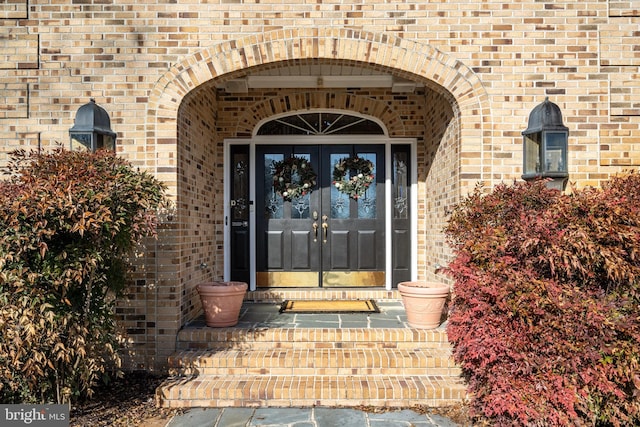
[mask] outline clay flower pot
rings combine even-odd
[[[246,282],[232,282],[208,282],[197,285],[197,290],[199,294],[204,312],[206,325],[212,327],[227,327],[236,325],[238,323],[240,311],[248,286]]]
[[[398,283],[398,289],[401,295],[407,316],[408,323],[411,327],[423,329],[436,329],[440,324],[442,315],[450,290],[449,286],[441,283],[422,281],[410,281]]]

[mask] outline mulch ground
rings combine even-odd
[[[467,404],[459,404],[450,406],[442,407],[414,406],[406,408],[411,410],[419,414],[424,414],[439,415],[447,418],[459,425],[464,427],[473,426],[469,414]],[[364,406],[354,408],[370,413],[382,413],[399,410],[397,408],[391,408]]]
[[[116,380],[108,386],[102,386],[97,389],[91,400],[72,406],[70,414],[70,427],[144,426],[163,426],[176,414],[182,411],[178,409],[157,408],[155,400],[155,390],[165,378],[146,373],[126,373],[124,377]]]
[[[109,385],[98,388],[91,400],[71,407],[70,427],[127,427],[131,426],[150,427],[164,427],[173,416],[184,412],[184,409],[177,409],[157,408],[155,400],[155,390],[165,378],[142,372],[126,374]],[[439,408],[433,408],[425,406],[416,406],[408,408],[418,413],[438,414],[448,418],[462,426],[471,426],[467,407],[462,404],[449,407]],[[391,411],[396,408],[365,407],[355,408],[372,413]]]

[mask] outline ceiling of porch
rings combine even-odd
[[[340,63],[315,64],[304,62],[298,62],[281,67],[262,69],[246,74],[245,76],[222,82],[220,87],[229,93],[246,93],[249,89],[270,88],[389,88],[395,93],[411,93],[422,84],[370,68]]]

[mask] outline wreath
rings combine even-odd
[[[282,161],[274,162],[273,186],[274,190],[286,200],[290,200],[304,196],[312,192],[313,188],[316,184],[316,174],[307,159],[293,156]]]
[[[355,200],[363,196],[366,191],[374,180],[373,167],[373,163],[366,159],[354,155],[353,157],[343,158],[338,161],[334,167],[333,174],[333,184],[339,191],[347,195],[351,198]],[[349,180],[345,178],[346,174],[351,171]]]

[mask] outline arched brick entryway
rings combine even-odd
[[[162,146],[162,150],[156,150],[155,170],[172,188],[176,181],[176,159],[170,154],[176,151],[178,110],[183,100],[192,90],[205,83],[224,75],[252,67],[285,61],[304,59],[325,59],[364,62],[371,66],[394,70],[397,76],[420,81],[448,98],[459,119],[461,140],[460,152],[468,153],[468,158],[477,158],[478,162],[469,162],[461,166],[461,189],[470,188],[478,181],[491,181],[494,177],[491,170],[490,147],[490,136],[485,130],[489,109],[485,91],[476,75],[464,64],[428,45],[384,34],[342,29],[303,29],[299,30],[276,31],[248,36],[214,46],[187,57],[160,78],[150,94],[147,113],[147,131],[146,142],[148,146]]]
[[[185,58],[160,78],[150,94],[147,115],[145,151],[154,155],[147,161],[158,177],[168,184],[170,193],[178,198],[178,222],[166,229],[165,241],[156,253],[155,275],[158,312],[163,311],[163,331],[156,341],[159,365],[173,350],[172,334],[199,312],[194,287],[206,275],[198,267],[206,261],[216,277],[220,277],[221,253],[220,229],[223,219],[220,211],[223,201],[220,151],[216,146],[222,138],[250,136],[256,124],[273,115],[306,109],[345,109],[380,119],[392,137],[412,134],[399,111],[370,96],[321,90],[271,95],[263,100],[247,103],[234,121],[235,130],[206,145],[202,136],[217,126],[216,99],[211,94],[217,81],[231,78],[250,68],[263,69],[295,61],[334,61],[365,66],[418,82],[428,89],[424,99],[424,107],[433,110],[424,116],[433,118],[429,131],[436,135],[438,143],[424,143],[418,157],[419,193],[424,201],[417,233],[418,244],[426,255],[417,260],[419,272],[429,272],[434,262],[434,253],[444,250],[434,242],[433,233],[440,230],[444,213],[451,201],[480,181],[489,182],[493,179],[490,136],[487,119],[489,115],[486,92],[472,70],[430,46],[386,35],[348,30],[319,29],[307,30],[277,31],[222,43]],[[430,173],[430,169],[446,164],[448,169],[439,175]],[[203,112],[207,117],[190,114],[196,111]]]

